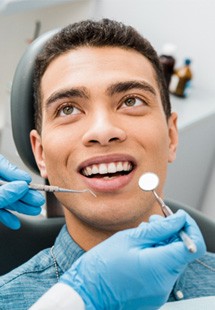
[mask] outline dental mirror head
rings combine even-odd
[[[156,174],[151,172],[146,172],[148,173],[144,173],[139,179],[139,181],[138,183],[140,188],[145,191],[152,191],[156,189],[159,183],[159,179],[157,175]]]
[[[138,183],[140,188],[145,191],[152,191],[156,199],[160,205],[165,216],[168,216],[174,213],[171,210],[165,203],[157,194],[155,191],[159,183],[159,178],[156,174],[151,172],[146,172],[148,173],[144,173],[139,179]],[[196,246],[192,239],[186,233],[183,229],[179,233],[179,235],[182,240],[187,248],[191,253],[195,253],[197,250]]]

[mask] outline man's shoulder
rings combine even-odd
[[[4,285],[8,282],[10,282],[20,277],[30,274],[38,273],[47,268],[53,263],[50,258],[49,252],[50,250],[49,249],[45,249],[40,252],[33,257],[25,263],[5,275],[1,276],[0,279],[0,287]]]
[[[198,259],[195,260],[191,265],[192,265],[199,270],[204,270],[206,275],[208,274],[206,273],[211,273],[215,275],[215,253],[207,252],[202,258]]]
[[[24,264],[5,275],[0,277],[0,309],[9,309],[10,303],[14,306],[14,301],[17,305],[17,309],[19,309],[18,304],[19,306],[19,299],[21,304],[22,300],[26,300],[26,309],[46,291],[53,285],[56,283],[56,277],[54,263],[52,257],[50,253],[50,249],[45,249],[36,255]]]
[[[215,253],[210,253],[208,252],[202,257],[189,264],[188,268],[187,268],[185,273],[186,277],[194,277],[198,276],[201,277],[201,278],[204,283],[211,282],[212,278],[214,280],[213,282],[214,288],[215,286]]]
[[[197,259],[187,267],[184,273],[179,282],[179,287],[181,286],[180,290],[184,291],[185,299],[190,298],[202,297],[207,296],[215,296],[215,253],[208,253],[199,259]]]

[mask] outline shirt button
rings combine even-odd
[[[180,290],[176,291],[176,295],[175,293],[177,299],[179,300],[184,298],[183,292]]]

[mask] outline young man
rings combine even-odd
[[[49,179],[50,184],[68,188],[88,188],[96,194],[96,198],[88,193],[70,196],[69,194],[55,194],[64,207],[67,229],[64,227],[56,241],[54,248],[44,251],[23,266],[3,278],[1,284],[1,296],[8,296],[8,302],[18,303],[15,288],[19,286],[19,301],[25,297],[28,307],[57,281],[60,276],[86,251],[98,246],[105,240],[119,231],[136,227],[143,222],[148,222],[151,215],[155,214],[163,216],[161,209],[151,193],[144,193],[138,187],[138,181],[143,172],[152,171],[159,176],[160,184],[157,190],[161,196],[166,176],[167,165],[175,159],[177,140],[176,114],[171,112],[169,97],[157,55],[151,45],[132,28],[109,20],[97,22],[87,21],[68,26],[52,38],[38,57],[35,68],[35,111],[36,129],[30,133],[32,148],[42,177]],[[189,298],[214,295],[215,291],[214,270],[214,255],[208,254],[199,261],[194,262],[176,282],[169,297],[169,302],[182,297]],[[198,276],[198,288],[192,286]],[[99,307],[103,310],[102,302],[99,298]],[[157,220],[155,225],[161,225],[162,220]],[[0,298],[0,306],[4,301],[4,297]],[[185,226],[193,225],[188,220]],[[199,279],[199,272],[205,275]],[[113,243],[107,243],[111,247]]]
[[[173,216],[164,219],[158,223],[151,218],[151,223],[142,223],[139,227],[119,232],[93,248],[83,255],[59,278],[59,282],[54,286],[32,306],[32,310],[51,309],[55,308],[63,310],[72,309],[81,310],[86,309],[111,309],[124,307],[133,309],[144,305],[144,309],[156,309],[165,303],[178,276],[185,268],[187,264],[205,253],[205,246],[200,231],[193,220],[183,212],[179,212]],[[14,230],[20,226],[18,218],[10,210],[33,215],[39,213],[40,207],[44,202],[43,196],[39,193],[28,188],[31,177],[25,172],[17,168],[0,155],[0,178],[9,182],[0,187],[0,221]],[[33,287],[38,289],[38,276],[34,278],[31,271],[26,278],[22,273],[17,277],[18,281],[13,281],[13,285],[2,296],[1,309],[15,307],[19,309],[26,309],[35,298]],[[184,226],[188,226],[187,232],[195,241],[197,248],[196,254],[189,253],[182,243],[175,239],[165,245],[160,243],[178,233]],[[20,285],[20,281],[28,280],[28,285]]]

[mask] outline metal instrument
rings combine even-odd
[[[139,186],[142,190],[147,191],[152,191],[156,199],[160,205],[164,214],[166,217],[173,214],[173,213],[169,207],[165,204],[161,197],[159,197],[155,190],[157,187],[159,183],[159,179],[157,175],[154,173],[149,172],[142,175],[139,180]],[[192,239],[182,230],[179,233],[179,235],[182,240],[187,248],[190,252],[195,253],[197,250],[196,246]]]

